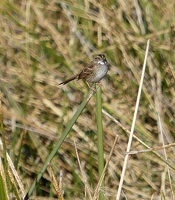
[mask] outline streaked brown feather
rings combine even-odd
[[[90,75],[92,73],[93,67],[93,63],[91,62],[86,66],[87,67],[83,69],[78,76],[78,80],[81,79],[86,79],[86,77]]]

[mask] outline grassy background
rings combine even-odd
[[[111,0],[93,1],[84,0],[54,1],[31,1],[12,1],[2,0],[0,7],[0,79],[2,104],[7,150],[17,170],[26,192],[39,172],[47,156],[62,133],[89,89],[83,81],[74,81],[64,86],[58,86],[58,83],[83,69],[87,63],[100,53],[105,53],[111,69],[105,79],[101,81],[103,108],[119,121],[124,128],[130,130],[144,58],[147,39],[151,40],[145,78],[136,126],[135,135],[150,147],[154,148],[174,142],[175,132],[175,52],[174,47],[175,25],[175,2],[163,0],[147,1],[143,0],[137,1],[115,1]],[[85,199],[86,190],[76,156],[74,141],[76,142],[83,170],[87,177],[92,196],[98,181],[97,160],[97,144],[95,108],[95,95],[90,101],[51,163],[53,170],[58,182],[60,178],[65,199]],[[168,166],[151,152],[145,152],[130,156],[123,189],[124,195],[129,199],[173,199],[175,174],[173,168]],[[104,191],[107,199],[115,199],[119,182],[129,135],[118,125],[108,117],[103,114],[104,144],[105,159],[109,155],[116,133],[120,139],[111,158],[105,177],[105,186]],[[56,196],[49,173],[45,173],[33,195],[33,199],[52,199]],[[175,158],[175,148],[166,148],[167,160],[168,164],[173,166]],[[146,148],[134,138],[132,145],[132,150],[142,150]],[[165,158],[163,149],[156,152]]]

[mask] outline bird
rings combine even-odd
[[[99,54],[88,64],[86,66],[81,72],[64,81],[58,84],[60,85],[64,85],[70,82],[71,81],[76,80],[74,79],[78,80],[82,79],[86,81],[89,87],[89,83],[99,83],[101,79],[105,78],[104,77],[107,73],[109,69],[109,63],[108,63],[104,54]]]

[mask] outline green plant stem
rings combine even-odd
[[[93,91],[90,91],[83,101],[74,115],[71,120],[67,127],[60,138],[59,139],[57,143],[56,143],[54,148],[46,160],[43,167],[40,172],[37,176],[37,177],[31,186],[28,192],[24,198],[24,200],[28,200],[37,184],[41,178],[43,174],[46,170],[48,165],[57,152],[59,148],[70,131],[72,127],[75,123],[78,118],[86,105],[92,96],[93,95]]]
[[[98,168],[99,180],[103,172],[104,166],[104,159],[103,142],[103,136],[102,119],[102,110],[101,93],[101,89],[97,84],[96,86],[96,90],[97,96],[96,94],[97,102],[97,127],[98,143]],[[99,196],[99,200],[104,200],[104,196],[103,192],[100,191]],[[105,187],[104,186],[104,179],[101,184],[101,188]]]
[[[7,159],[7,151],[6,147],[5,134],[4,126],[3,121],[3,117],[2,102],[2,94],[0,90],[0,130],[2,134],[3,151],[3,155],[4,159],[3,165],[5,174],[6,182],[8,193],[10,193],[10,179],[9,174],[8,170],[9,172],[9,167]],[[5,196],[5,193],[4,194]]]

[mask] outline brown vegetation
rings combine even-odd
[[[101,82],[103,109],[121,124],[116,124],[114,120],[103,114],[104,146],[105,159],[107,159],[116,135],[119,134],[119,140],[111,157],[105,176],[105,185],[104,192],[107,199],[115,199],[117,191],[128,141],[129,134],[125,129],[130,130],[134,111],[144,58],[147,40],[150,39],[150,47],[139,110],[134,134],[143,142],[134,137],[131,150],[137,152],[131,155],[126,172],[122,195],[130,199],[173,199],[175,173],[173,168],[175,159],[174,147],[158,150],[154,149],[149,152],[138,153],[138,151],[145,150],[144,142],[150,148],[162,147],[162,145],[174,143],[175,131],[175,66],[174,45],[175,29],[174,24],[175,2],[162,0],[148,1],[112,1],[90,1],[84,0],[52,1],[13,1],[3,0],[0,9],[0,79],[3,119],[7,149],[13,163],[16,167],[22,183],[27,192],[47,157],[85,96],[89,89],[83,81],[74,81],[64,86],[57,86],[60,82],[83,69],[87,63],[100,53],[105,54],[110,65],[110,70],[107,76]],[[62,172],[61,181],[65,199],[85,199],[86,193],[83,177],[86,176],[92,197],[98,181],[96,121],[96,102],[94,96],[89,102],[51,163],[52,169],[58,182]],[[33,199],[56,198],[57,196],[52,183],[51,175],[46,172],[33,194]],[[84,174],[81,173],[76,156],[74,140],[77,146],[79,157]],[[153,150],[157,152],[161,157],[167,159],[167,164],[159,157],[155,155]]]

